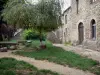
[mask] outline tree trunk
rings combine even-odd
[[[3,38],[1,33],[0,36],[0,41],[3,41]]]
[[[42,31],[40,28],[40,47],[41,49],[45,49],[46,48],[46,44],[44,43],[43,42]]]

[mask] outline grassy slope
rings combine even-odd
[[[27,63],[22,61],[18,61],[12,58],[1,58],[0,61],[0,75],[59,75],[56,73],[54,73],[50,71],[44,70],[39,70],[35,67]]]

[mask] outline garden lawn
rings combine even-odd
[[[22,61],[18,61],[12,58],[1,58],[0,61],[0,75],[59,75],[56,73],[54,73],[50,71],[46,70],[39,70],[35,67],[27,63]]]
[[[40,41],[38,40],[33,40],[32,43],[32,45],[37,46],[37,47],[40,46]],[[43,43],[47,45],[47,47],[52,47],[52,43],[50,41],[46,40],[47,41],[42,41]]]
[[[29,49],[33,50],[31,49],[35,50],[35,48],[36,48],[40,49],[40,45],[41,45],[39,40],[29,40],[32,42],[27,43],[29,42],[25,43],[25,48],[24,46],[23,50],[31,50]],[[46,41],[42,41],[44,45],[45,43],[47,47],[52,47],[52,43],[47,40]]]
[[[91,59],[89,59],[85,57],[83,57],[79,55],[72,52],[63,50],[62,48],[56,47],[50,45],[47,47],[48,48],[43,50],[37,51],[33,50],[33,51],[24,50],[15,52],[14,54],[16,54],[29,57],[34,58],[40,60],[47,60],[51,62],[54,62],[58,64],[65,65],[70,65],[68,66],[73,67],[84,70],[85,72],[87,70],[96,74],[96,75],[100,75],[100,67],[97,66],[100,66],[99,62],[95,61]]]

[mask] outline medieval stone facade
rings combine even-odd
[[[63,29],[63,40],[62,38],[63,43],[71,41],[70,42],[74,45],[82,45],[87,48],[92,48],[90,49],[98,50],[100,45],[99,46],[100,42],[100,0],[71,0],[71,7],[70,7],[64,11],[63,15],[63,19],[64,23],[63,27],[62,31]]]

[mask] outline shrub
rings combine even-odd
[[[66,47],[68,45],[72,46],[70,45],[72,45],[71,41],[67,41],[69,42],[65,42]]]
[[[35,30],[27,29],[29,30],[24,30],[23,34],[23,38],[26,40],[38,40],[40,36],[39,32],[38,32]],[[44,34],[46,33],[42,34],[42,40],[45,40],[46,38],[46,34]]]

